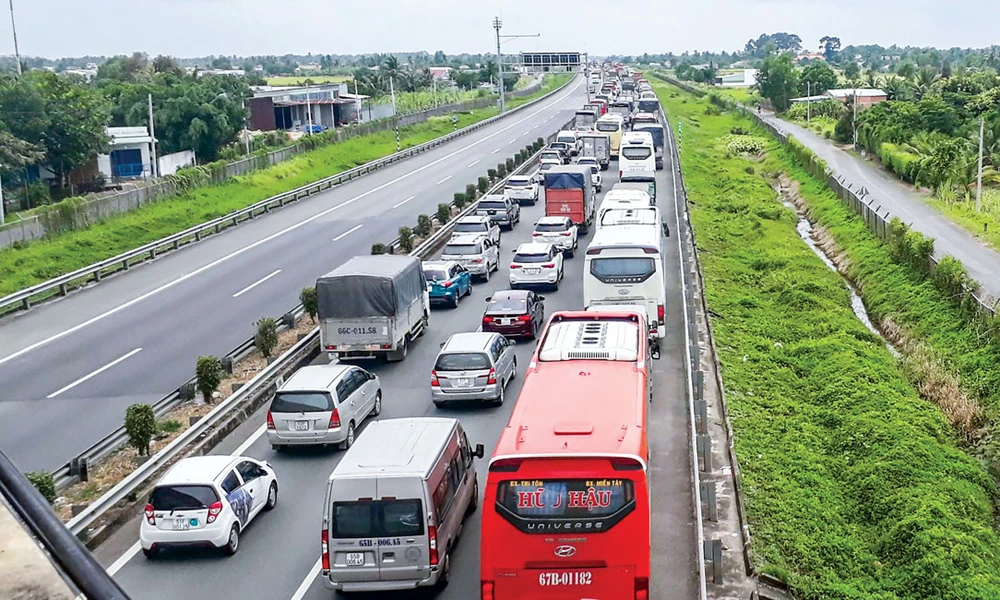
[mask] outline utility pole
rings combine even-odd
[[[18,46],[14,13],[13,0],[9,0],[10,13],[11,19],[13,38],[15,55],[16,65],[16,71],[18,76],[22,76],[22,70]]]
[[[395,121],[395,129],[397,152],[401,152],[401,141],[399,127],[399,118],[397,114],[396,96],[394,90],[394,81],[392,76],[390,74],[390,89],[392,97],[393,109],[393,113]]]
[[[156,141],[153,114],[152,96],[149,93],[148,96],[149,129],[151,140],[151,173],[154,178],[158,176],[158,165],[156,151]]]
[[[503,74],[501,46],[501,39],[500,30],[502,27],[502,20],[498,17],[494,17],[493,26],[496,32],[497,48],[497,63],[499,102],[499,110],[502,114],[505,109]],[[508,41],[515,38],[528,37],[539,37],[541,34],[533,34],[529,35],[505,35],[503,41]]]
[[[857,142],[857,87],[852,90],[853,94],[853,116],[852,120],[853,134],[853,145],[856,150]]]
[[[0,179],[0,225],[3,225],[5,222],[5,213],[3,200],[2,179]]]
[[[976,208],[977,212],[981,212],[982,179],[983,165],[983,151],[984,129],[984,118],[981,114],[980,121],[979,147],[977,181]]]
[[[251,155],[251,147],[249,129],[248,124],[249,116],[248,112],[244,120],[244,127],[243,134],[245,143],[245,147],[247,156]],[[241,99],[241,108],[246,111],[245,99]]]
[[[358,88],[357,79],[354,80],[356,102],[357,118],[357,123],[360,125],[362,121],[362,102],[360,96],[358,92]]]
[[[811,82],[807,80],[807,125],[811,125]]]
[[[435,79],[432,73],[432,82],[434,98],[434,105],[436,109],[438,106],[438,100],[436,82],[436,77]]]
[[[312,135],[312,131],[313,127],[311,111],[311,104],[310,87],[308,82],[306,86],[307,94],[307,111],[308,129],[309,135]]]

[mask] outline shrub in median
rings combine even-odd
[[[125,418],[125,429],[128,436],[129,445],[136,448],[139,456],[148,456],[150,443],[157,431],[157,425],[153,408],[148,404],[133,404],[127,408]]]
[[[491,169],[488,169],[488,176],[490,180],[494,182],[497,181],[497,170],[493,168],[489,168]]]
[[[417,225],[415,229],[416,234],[425,239],[432,233],[432,221],[430,216],[423,214],[418,216]]]
[[[437,207],[436,216],[438,223],[442,225],[446,224],[451,218],[451,208],[448,204],[444,203],[439,203]],[[464,199],[463,202],[464,205]]]
[[[545,141],[543,137],[538,137],[535,142],[535,147],[536,151],[541,148],[545,146]]]
[[[508,158],[505,163],[506,171],[511,174],[514,170],[516,165],[513,158]]]
[[[270,358],[274,349],[278,343],[277,321],[271,317],[264,317],[255,323],[256,331],[254,337],[255,346],[259,349],[265,358]]]
[[[505,163],[499,163],[497,166],[498,175],[501,179],[502,178],[506,177],[507,173],[507,168]]]
[[[53,476],[51,473],[42,471],[25,472],[26,477],[29,481],[46,500],[49,504],[53,504],[57,498],[57,494]]]
[[[478,177],[477,187],[480,194],[485,194],[485,193],[489,187],[489,183],[486,177]]]
[[[214,356],[201,356],[197,359],[196,368],[196,387],[202,394],[204,401],[208,403],[212,402],[212,396],[222,381],[223,373],[223,368],[218,358]]]
[[[411,252],[413,248],[413,229],[403,226],[398,229],[399,237],[399,248],[405,253]]]
[[[299,298],[305,311],[313,322],[315,322],[318,312],[318,301],[315,287],[304,287],[300,292]]]
[[[371,255],[378,255],[386,253],[386,245],[382,243],[376,243],[371,246]]]
[[[455,207],[461,210],[468,204],[468,200],[465,194],[457,191],[454,195],[454,203]]]

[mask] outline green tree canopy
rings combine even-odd
[[[836,73],[827,63],[820,61],[815,61],[804,68],[800,77],[799,94],[804,95],[811,93],[813,95],[820,95],[828,90],[837,88],[838,79]]]
[[[787,110],[790,104],[790,99],[796,96],[798,88],[798,75],[794,67],[790,53],[769,56],[764,60],[757,77],[757,86],[761,95],[769,100],[776,110],[781,111]]]
[[[845,77],[850,80],[856,80],[860,75],[860,68],[854,60],[850,60],[844,67],[843,72]]]

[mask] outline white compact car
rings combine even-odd
[[[536,224],[532,236],[533,242],[554,244],[568,258],[572,258],[578,246],[578,228],[569,217],[561,216],[542,217]]]
[[[530,242],[521,244],[514,252],[514,257],[510,265],[509,281],[512,289],[536,285],[551,285],[557,290],[564,274],[562,253],[554,244]]]
[[[228,556],[238,552],[240,535],[246,527],[261,511],[274,509],[277,501],[278,485],[274,471],[267,462],[247,457],[221,456],[214,455],[186,458],[181,460],[168,470],[155,486],[146,505],[139,535],[141,548],[146,558],[153,558],[160,549],[171,548],[202,547],[222,548]]]

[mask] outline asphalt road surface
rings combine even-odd
[[[242,537],[239,554],[227,558],[216,552],[166,553],[149,562],[138,550],[139,515],[99,549],[96,554],[135,600],[245,598],[273,600],[328,599],[335,596],[318,581],[320,521],[327,477],[343,453],[338,450],[308,450],[274,453],[263,437],[265,414],[262,409],[215,449],[219,453],[238,453],[270,461],[277,473],[281,490],[277,508],[254,521]],[[683,352],[684,326],[681,314],[680,261],[676,236],[667,240],[666,267],[668,298],[667,338],[661,342],[661,360],[653,361],[654,397],[648,424],[651,453],[653,556],[652,598],[692,599],[697,597],[696,541],[688,435],[689,427]],[[384,397],[381,419],[445,414],[460,419],[472,443],[484,442],[489,456],[507,420],[523,380],[523,369],[509,387],[505,405],[495,408],[436,408],[430,401],[429,374],[440,345],[451,333],[477,330],[487,295],[508,287],[508,259],[515,246],[530,239],[532,225],[545,209],[540,205],[522,208],[522,223],[502,236],[501,269],[488,283],[478,283],[457,309],[434,309],[428,333],[414,343],[405,362],[366,364],[381,377]],[[454,553],[450,586],[442,592],[415,595],[449,600],[469,600],[479,597],[480,515],[476,512],[468,521]],[[544,290],[546,315],[556,310],[582,308],[583,251],[593,234],[581,238],[581,252],[566,262],[565,278],[558,291]],[[668,164],[659,174],[658,202],[673,233],[677,231],[675,198]],[[527,365],[534,344],[525,341],[516,349],[519,364]],[[612,186],[617,178],[614,164],[605,174],[605,191]],[[485,484],[487,459],[476,462],[479,481]],[[378,598],[410,598],[414,595],[384,593]],[[480,511],[488,510],[488,503],[480,502]]]
[[[537,105],[428,152],[290,206],[189,247],[166,255],[86,290],[0,321],[0,447],[23,470],[56,469],[121,425],[126,407],[137,402],[154,403],[192,376],[198,355],[224,355],[253,334],[253,322],[264,316],[278,316],[297,305],[299,290],[352,256],[369,253],[372,243],[393,240],[400,225],[414,226],[418,214],[434,214],[438,203],[451,201],[454,194],[540,136],[548,136],[569,121],[587,97],[581,76],[568,87]]]

